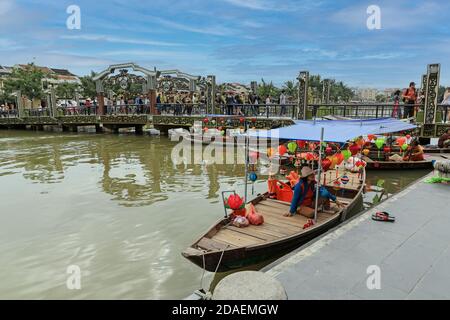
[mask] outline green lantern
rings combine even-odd
[[[376,142],[375,140],[375,145],[376,145],[378,149],[381,149],[385,142],[386,141],[382,138],[377,138]]]
[[[404,143],[401,147],[403,151],[406,151],[407,147],[408,149],[408,144],[406,143]]]
[[[351,152],[348,150],[344,150],[341,152],[344,157],[344,160],[346,160],[350,158],[351,156]]]
[[[288,148],[289,152],[293,154],[297,150],[297,146],[296,142],[291,142],[288,144]]]

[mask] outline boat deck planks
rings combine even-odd
[[[344,218],[347,211],[354,207],[356,200],[361,197],[365,176],[365,171],[362,175],[363,184],[358,179],[354,179],[359,189],[355,192],[349,191],[340,195],[338,199],[345,207],[339,208],[333,202],[330,209],[318,212],[317,221],[313,226],[303,229],[309,218],[298,214],[287,217],[283,215],[289,211],[290,203],[267,198],[269,193],[261,194],[251,202],[255,208],[264,218],[264,223],[258,226],[250,225],[241,229],[230,224],[230,217],[223,218],[205,232],[201,238],[195,242],[183,252],[184,256],[197,265],[213,272],[218,269],[220,272],[241,267],[274,256],[284,250],[290,250],[323,233],[339,223]]]

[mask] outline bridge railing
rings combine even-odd
[[[14,118],[18,117],[18,113],[17,110],[13,109],[14,110],[0,110],[0,118]]]
[[[419,105],[411,106],[403,104],[397,105],[393,104],[318,104],[310,104],[307,108],[307,118],[330,116],[337,116],[356,119],[392,117],[395,118],[407,118],[408,114],[409,108],[413,108],[413,113],[416,118],[417,122],[423,122],[424,114],[424,109],[423,105]],[[436,122],[446,122],[449,120],[450,112],[450,105],[437,104]]]
[[[188,115],[206,115],[207,113],[211,114],[234,115],[273,118],[271,117],[288,117],[295,118],[296,104],[287,104],[283,105],[277,104],[261,104],[257,105],[253,104],[235,104],[229,105],[223,104],[219,104],[215,106],[214,110],[207,110],[206,104],[177,104],[172,103],[168,104],[158,104],[157,107],[158,113],[162,115],[171,115],[175,116]]]
[[[202,103],[160,103],[156,105],[157,113],[161,115],[171,115],[175,116],[186,115],[205,115],[207,112],[207,108],[206,104]]]

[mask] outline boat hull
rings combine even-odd
[[[203,255],[190,255],[183,253],[183,256],[200,267],[212,272],[218,271],[219,272],[224,272],[252,265],[278,257],[291,251],[301,246],[339,224],[341,220],[341,215],[340,215],[308,233],[301,234],[295,237],[284,239],[272,244],[253,247],[242,247],[223,251],[223,257],[221,252],[213,252],[204,254],[204,262],[203,259]],[[218,261],[221,261],[219,267],[218,265]]]

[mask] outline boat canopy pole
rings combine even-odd
[[[249,140],[247,124],[246,120],[245,122],[245,150],[244,148],[245,156],[245,177],[244,196],[244,204],[247,204],[247,192],[248,178],[248,174],[249,146],[248,144]]]
[[[318,172],[317,176],[318,176],[316,184],[316,190],[315,203],[314,220],[315,224],[317,221],[318,210],[319,196],[319,191],[321,179],[322,161],[321,156],[322,158],[322,147],[324,136],[324,129],[322,126],[321,130],[321,134],[319,147],[319,151]]]

